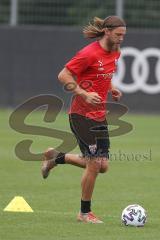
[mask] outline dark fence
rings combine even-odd
[[[158,0],[115,0],[111,1],[103,0],[83,0],[79,1],[71,0],[0,0],[0,24],[23,25],[38,25],[79,26],[85,25],[89,21],[95,16],[103,18],[110,15],[118,15],[125,19],[128,27],[137,28],[155,29],[159,29],[160,25],[160,1]]]
[[[64,65],[75,53],[78,50],[90,42],[84,39],[79,28],[59,27],[42,27],[36,28],[32,27],[18,27],[14,28],[6,27],[0,27],[0,106],[12,106],[14,107],[31,97],[41,94],[55,94],[64,100],[66,108],[69,103],[71,95],[63,91],[63,89],[57,79],[57,75]],[[131,111],[144,112],[160,112],[159,102],[160,100],[160,48],[160,32],[156,31],[132,31],[134,30],[128,32],[122,48],[122,56],[119,64],[118,73],[114,80],[115,82],[123,92],[123,96],[122,103],[127,105]]]

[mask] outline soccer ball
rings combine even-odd
[[[122,212],[121,219],[124,224],[124,225],[129,226],[129,225],[132,226],[140,227],[144,226],[145,223],[147,219],[147,215],[145,209],[139,205],[137,204],[132,204],[134,205],[130,205],[125,208]]]

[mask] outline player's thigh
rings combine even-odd
[[[109,144],[110,146],[109,139],[108,128],[107,123],[106,121],[98,122],[80,115],[76,114],[71,114],[70,117],[70,126],[72,131],[77,139],[80,149],[84,157],[97,157],[101,156],[106,157],[108,158],[109,152]]]

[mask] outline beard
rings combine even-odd
[[[114,42],[110,39],[108,39],[108,47],[110,51],[115,51],[119,50],[120,46],[120,43],[116,43]]]

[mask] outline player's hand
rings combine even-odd
[[[121,91],[115,88],[111,90],[112,98],[114,101],[119,101],[122,95]]]
[[[101,103],[102,103],[102,99],[101,98],[98,94],[99,93],[93,92],[87,92],[86,91],[85,96],[84,98],[86,102],[90,104],[97,105]]]

